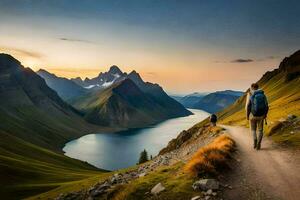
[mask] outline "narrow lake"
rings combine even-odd
[[[110,170],[114,170],[131,166],[136,164],[138,160],[140,152],[145,149],[146,149],[149,155],[157,155],[160,150],[167,145],[170,140],[177,137],[180,132],[189,128],[209,116],[209,113],[199,110],[191,109],[189,110],[195,114],[185,117],[181,117],[168,120],[150,127],[139,129],[134,129],[113,133],[103,133],[87,135],[67,143],[63,149],[66,155],[70,157],[86,161],[100,168]]]

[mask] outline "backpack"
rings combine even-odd
[[[210,117],[210,122],[214,122],[213,123],[217,122],[217,116],[214,114],[213,113]]]
[[[251,97],[251,112],[253,115],[254,116],[263,116],[267,114],[268,110],[268,106],[265,94],[264,93],[262,90],[258,90],[254,92],[254,93]]]

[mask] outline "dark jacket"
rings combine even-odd
[[[217,122],[217,116],[214,114],[213,113],[210,117],[210,122],[215,123]]]

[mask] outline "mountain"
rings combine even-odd
[[[131,71],[133,72],[129,73],[127,77],[133,81],[142,91],[148,95],[154,100],[160,104],[164,109],[168,116],[168,118],[179,117],[188,115],[192,114],[191,112],[185,109],[182,105],[172,98],[168,96],[166,92],[164,91],[162,87],[157,84],[149,83],[151,82],[144,82],[141,77],[136,71]]]
[[[0,54],[0,132],[1,136],[0,145],[0,191],[2,199],[21,199],[53,188],[68,182],[90,177],[94,174],[100,174],[99,170],[86,163],[73,159],[67,157],[62,154],[61,149],[66,142],[79,137],[92,131],[101,130],[101,129],[84,121],[78,111],[63,101],[54,90],[48,87],[45,81],[38,75],[29,68],[24,68],[19,61],[7,54]]]
[[[104,126],[133,128],[142,127],[159,122],[166,119],[174,117],[188,115],[192,113],[185,109],[179,104],[164,106],[164,103],[173,103],[173,101],[169,102],[165,102],[171,98],[169,97],[162,97],[157,94],[152,95],[143,91],[135,84],[133,80],[127,78],[103,90],[100,90],[77,99],[73,104],[76,108],[84,112],[86,120],[92,123],[99,124]],[[158,95],[155,98],[154,95]]]
[[[206,94],[207,96],[207,93],[200,93],[196,92],[182,97],[178,97],[174,99],[181,103],[184,107],[189,108],[193,108],[195,104],[201,100]]]
[[[170,95],[171,99],[172,98],[178,102],[180,102],[180,100],[184,97],[180,95]]]
[[[88,90],[84,88],[70,80],[66,78],[58,77],[54,74],[48,72],[48,71],[41,69],[36,73],[44,79],[49,87],[56,91],[61,98],[66,101],[71,99],[82,95],[86,93],[87,91]]]
[[[87,89],[101,89],[106,88],[112,85],[113,84],[123,80],[126,78],[127,74],[122,72],[117,66],[113,65],[114,66],[111,66],[108,72],[101,73],[96,77],[91,79],[87,78],[84,80],[83,80],[80,78],[71,79],[72,81],[81,86]]]
[[[201,98],[198,102],[193,105],[192,104],[192,108],[199,109],[206,111],[210,113],[214,113],[219,111],[227,107],[231,104],[235,102],[243,93],[243,92],[234,91],[230,90],[227,90],[223,91],[219,91],[211,93]]]
[[[264,91],[269,102],[270,109],[268,115],[268,124],[266,127],[266,134],[272,137],[275,141],[292,145],[300,145],[300,135],[295,132],[299,131],[300,119],[299,121],[300,111],[300,50],[290,56],[283,59],[278,68],[272,71],[265,73],[257,83]],[[246,95],[241,96],[235,103],[218,114],[222,123],[242,125],[247,125],[244,108],[246,99]]]

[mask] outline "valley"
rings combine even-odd
[[[299,88],[294,86],[299,80],[298,72],[299,68],[298,51],[290,57],[285,59],[274,72],[267,72],[259,82],[267,93],[271,107],[271,121],[268,120],[267,133],[270,137],[263,140],[263,146],[261,152],[256,152],[249,146],[249,129],[238,127],[246,124],[242,116],[243,110],[244,95],[237,99],[235,103],[217,114],[221,118],[220,123],[228,124],[232,126],[223,126],[211,127],[206,119],[186,130],[181,132],[177,137],[171,140],[165,147],[160,150],[158,155],[144,164],[114,171],[113,174],[109,173],[87,185],[85,181],[82,182],[83,187],[75,191],[67,187],[62,186],[54,190],[35,197],[33,199],[51,196],[61,199],[76,198],[85,199],[85,197],[97,199],[151,199],[155,197],[162,199],[217,199],[221,198],[238,199],[297,199],[297,190],[292,186],[299,181],[299,177],[294,173],[299,163],[297,157],[299,145],[297,137],[299,132],[297,125],[299,118],[298,110],[294,110],[291,106],[299,105],[297,96]],[[212,155],[212,157],[195,157],[203,151],[208,151],[211,144],[227,136],[232,137],[235,144],[233,148],[225,147],[230,149],[230,156]],[[197,180],[202,181],[209,177],[219,182],[220,188],[211,190],[195,189]],[[287,102],[283,110],[282,106],[279,114],[278,107],[273,104],[274,98],[270,89],[274,82],[276,82],[276,88],[280,95],[287,95],[278,98],[283,99]],[[189,167],[197,164],[193,163],[204,163],[196,170],[203,169],[202,174],[197,176],[191,176],[187,169],[187,162]],[[266,159],[273,166],[263,170],[258,170]],[[152,193],[156,186],[161,190],[156,194]],[[280,92],[282,86],[291,88]],[[286,187],[276,188],[282,184],[286,184]],[[96,136],[91,136],[93,142]],[[293,70],[288,69],[293,65]],[[273,113],[274,108],[278,113]],[[223,142],[221,144],[213,147],[218,148]],[[80,140],[74,143],[80,144]],[[205,163],[202,159],[208,159]],[[258,162],[253,165],[253,161]],[[275,122],[276,118],[280,121]]]
[[[133,72],[125,78],[97,89],[87,89],[68,79],[64,79],[44,71],[42,76],[46,77],[46,82],[32,71],[22,66],[19,61],[8,55],[2,53],[0,57],[1,74],[0,81],[2,86],[0,92],[1,98],[1,154],[1,194],[8,199],[16,199],[28,197],[35,199],[55,198],[62,199],[77,199],[85,199],[84,195],[97,199],[107,198],[114,199],[133,199],[140,198],[151,199],[151,195],[140,195],[151,189],[159,179],[168,192],[163,192],[161,197],[174,199],[173,192],[182,191],[180,199],[189,199],[196,195],[214,199],[211,195],[191,189],[197,179],[184,171],[186,164],[196,153],[223,135],[231,135],[237,143],[237,149],[233,150],[226,159],[230,163],[214,173],[205,172],[209,177],[217,178],[214,174],[225,173],[236,174],[235,169],[230,173],[228,167],[238,168],[243,167],[237,160],[247,163],[247,159],[239,158],[239,150],[242,141],[231,133],[231,127],[210,127],[207,118],[210,114],[200,110],[186,110],[172,99],[157,85],[144,82],[137,72]],[[298,98],[299,51],[283,61],[277,70],[266,73],[259,82],[266,92],[271,106],[270,116],[266,131],[275,144],[285,148],[289,145],[288,151],[297,152],[298,144],[298,109],[293,109],[299,105]],[[225,91],[203,95],[195,95],[208,105],[217,105],[216,100],[224,106],[228,103],[223,102],[224,95],[235,96],[236,102],[217,114],[220,119],[220,123],[238,126],[246,124],[242,115],[245,95],[234,91]],[[153,159],[144,164],[136,165],[139,154],[145,148]],[[217,179],[224,185],[236,186],[239,178],[228,176]],[[274,185],[265,182],[268,187],[259,189],[257,194],[262,198],[268,196]],[[74,86],[85,92],[74,93],[64,101],[58,96],[64,91],[73,91]],[[232,192],[227,187],[216,190],[217,196],[233,196]],[[250,195],[252,189],[246,187],[248,192],[241,192],[246,188],[240,187],[234,188],[243,198]],[[97,188],[103,185],[103,180],[111,184],[100,194],[96,193]],[[60,92],[56,92],[46,85],[51,77],[51,86]],[[115,65],[109,71],[121,73]],[[253,180],[247,177],[247,185],[253,184]],[[278,111],[278,103],[286,105]],[[178,178],[170,178],[172,173],[178,174]],[[124,194],[124,188],[133,188]],[[13,101],[4,101],[8,97]],[[112,180],[117,178],[121,183]],[[282,196],[281,192],[274,196]],[[108,72],[104,75],[110,77]],[[289,199],[294,199],[293,194]],[[171,113],[170,108],[175,109]]]
[[[300,0],[265,0],[225,1],[191,0],[187,1],[93,0],[0,0],[0,200],[298,200],[300,196],[300,62],[300,23],[299,16]]]

